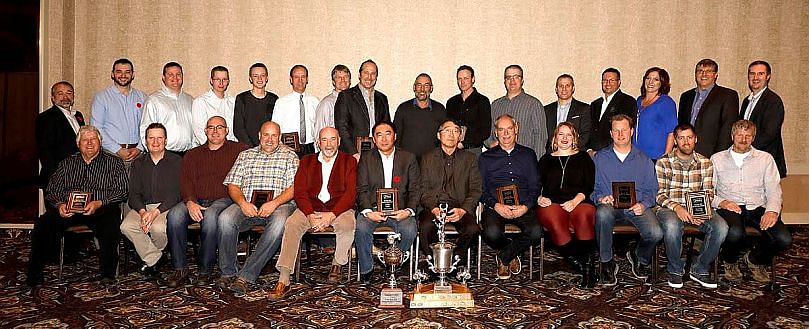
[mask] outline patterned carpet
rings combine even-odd
[[[172,289],[159,287],[156,283],[144,281],[140,275],[132,270],[137,266],[133,260],[121,267],[124,271],[116,285],[106,287],[93,280],[97,275],[97,260],[90,247],[80,253],[80,261],[66,266],[62,281],[57,280],[57,266],[47,268],[46,285],[33,291],[23,285],[29,248],[29,238],[26,232],[0,230],[0,328],[129,328],[183,328],[190,327],[213,328],[805,328],[809,327],[809,302],[806,298],[809,280],[809,226],[796,229],[794,245],[779,261],[777,271],[780,288],[773,294],[757,284],[703,291],[695,282],[687,281],[683,289],[673,290],[662,281],[649,286],[630,276],[627,263],[622,257],[618,259],[621,270],[617,287],[582,290],[577,287],[578,276],[570,274],[567,265],[553,252],[546,253],[546,276],[544,281],[529,281],[526,271],[506,282],[494,282],[492,253],[484,251],[484,279],[469,284],[474,294],[476,307],[467,309],[425,309],[381,310],[376,307],[380,288],[353,283],[337,285],[319,284],[310,281],[324,281],[331,257],[313,251],[310,266],[305,259],[302,273],[309,275],[309,280],[294,284],[286,300],[273,302],[266,299],[266,292],[277,277],[269,266],[259,282],[269,282],[241,298],[213,286],[188,286]]]

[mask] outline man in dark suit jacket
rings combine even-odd
[[[415,211],[418,206],[420,196],[419,183],[419,167],[414,154],[394,146],[397,137],[394,125],[388,121],[380,121],[373,128],[373,136],[376,149],[364,152],[359,162],[357,172],[357,200],[359,212],[356,221],[355,244],[357,251],[361,280],[366,283],[372,280],[374,258],[372,254],[373,232],[378,226],[388,226],[401,235],[401,239],[397,247],[404,251],[409,250],[417,234],[417,227],[415,219]],[[384,188],[397,188],[398,209],[387,214],[379,210],[377,191]]]
[[[637,115],[637,107],[636,100],[631,96],[624,93],[620,90],[621,81],[620,72],[614,68],[607,68],[602,74],[602,78],[601,83],[604,96],[597,99],[590,103],[590,108],[592,119],[592,129],[588,146],[588,152],[592,155],[600,149],[608,145],[613,141],[610,135],[611,125],[610,118],[617,114],[624,114],[635,120]]]
[[[374,90],[378,72],[376,63],[369,59],[362,63],[360,67],[360,80],[358,84],[339,94],[334,107],[334,114],[335,126],[338,130],[341,140],[340,150],[352,155],[358,160],[361,150],[357,150],[355,144],[355,137],[370,136],[371,127],[379,122],[390,121],[389,107],[387,98],[383,93]],[[371,123],[371,112],[375,119]]]
[[[755,138],[752,145],[757,149],[770,153],[775,161],[781,178],[786,177],[787,172],[781,131],[785,114],[783,101],[777,94],[768,88],[771,75],[771,65],[765,61],[753,61],[748,68],[748,83],[751,94],[742,101],[739,119],[747,119],[753,122],[757,126]]]
[[[678,118],[679,124],[690,123],[696,128],[695,134],[700,138],[695,148],[696,152],[709,158],[715,153],[728,149],[732,143],[731,138],[731,128],[738,115],[738,92],[715,84],[718,76],[718,64],[711,59],[703,59],[696,64],[695,77],[697,87],[685,92],[680,96]]]
[[[573,98],[575,87],[573,77],[568,74],[562,74],[557,78],[555,90],[558,97],[557,101],[544,106],[548,136],[548,141],[546,144],[547,153],[551,153],[551,142],[553,138],[553,133],[560,122],[569,122],[574,125],[579,135],[579,149],[586,149],[590,138],[590,134],[592,127],[592,118],[589,112],[588,104],[584,103]],[[559,115],[559,110],[560,106],[564,109],[567,105],[567,113],[565,117],[560,120]]]
[[[85,124],[82,113],[74,109],[74,88],[68,81],[62,81],[52,85],[51,92],[52,107],[38,115],[35,122],[35,132],[38,157],[42,167],[40,171],[39,182],[39,187],[44,189],[50,177],[55,171],[62,160],[79,151],[76,142],[76,135],[79,128]]]

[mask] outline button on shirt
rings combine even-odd
[[[240,153],[230,171],[222,184],[227,185],[231,184],[239,186],[247,202],[252,202],[252,195],[254,190],[272,190],[275,198],[285,190],[293,185],[295,174],[299,165],[299,159],[292,149],[278,146],[272,153],[266,153],[258,146],[244,151]]]
[[[713,193],[713,166],[709,159],[698,153],[694,152],[689,160],[683,161],[677,157],[675,150],[657,160],[655,167],[659,189],[656,198],[658,204],[669,209],[674,210],[678,205],[686,207],[686,193],[704,190]]]
[[[320,191],[318,194],[318,199],[324,203],[328,202],[332,198],[328,190],[328,185],[331,173],[335,163],[337,156],[333,157],[330,161],[326,161],[324,157],[322,152],[318,154],[318,160],[321,164],[321,168],[322,182]]]
[[[376,124],[375,119],[375,106],[373,98],[373,93],[369,89],[365,89],[362,85],[358,85],[362,95],[367,107],[369,116],[369,131],[373,131],[373,126]]]
[[[146,129],[151,123],[158,122],[163,124],[167,131],[167,142],[166,149],[177,152],[183,152],[189,150],[194,146],[194,142],[192,126],[192,111],[193,97],[187,93],[183,91],[177,94],[170,90],[164,84],[161,89],[150,95],[146,102],[145,110],[142,117],[140,128],[141,143],[145,146],[145,133]]]
[[[158,209],[161,213],[169,210],[180,201],[180,175],[182,158],[179,156],[170,152],[165,152],[164,156],[155,164],[149,153],[142,153],[132,164],[130,175],[128,204],[134,210],[146,209],[146,204],[159,204]]]
[[[521,144],[533,150],[545,150],[548,137],[545,112],[542,103],[536,98],[523,92],[509,100],[507,96],[500,97],[492,103],[491,109],[492,124],[497,117],[503,114],[510,114],[520,126],[520,134],[519,139]],[[489,146],[495,139],[495,133],[493,125],[490,133]],[[538,161],[537,157],[534,161]]]
[[[207,125],[207,120],[214,116],[220,116],[224,118],[229,129],[226,139],[233,141],[237,141],[234,132],[233,124],[235,101],[235,97],[225,94],[223,98],[219,98],[211,89],[205,93],[194,99],[192,106],[192,116],[194,140],[194,146],[203,145],[207,140],[205,129]]]
[[[752,148],[750,155],[744,158],[741,166],[737,166],[732,157],[730,149],[716,153],[711,158],[714,167],[713,174],[713,181],[715,185],[716,193],[712,203],[714,208],[719,208],[719,204],[726,199],[751,210],[761,207],[765,207],[767,211],[781,212],[782,192],[779,173],[775,162],[769,153]]]
[[[72,128],[75,134],[76,133],[77,134],[80,127],[80,125],[77,120],[75,116],[78,111],[74,109],[68,110],[63,108],[59,106],[57,106],[61,111],[64,116],[65,116]]]
[[[102,147],[109,152],[114,153],[120,149],[120,144],[138,144],[140,139],[139,131],[144,105],[147,99],[145,94],[139,90],[130,87],[129,93],[126,95],[119,90],[115,84],[107,88],[96,93],[93,99],[91,117],[91,124],[98,128],[102,136]]]
[[[556,124],[558,127],[558,124],[566,121],[568,116],[569,110],[571,106],[572,102],[568,102],[567,104],[562,104],[561,101],[558,103],[557,114],[557,119]]]
[[[525,205],[529,208],[535,207],[539,191],[539,185],[538,166],[535,153],[532,149],[518,144],[509,152],[504,150],[498,145],[480,155],[479,167],[483,183],[483,190],[482,201],[488,207],[493,207],[498,201],[496,188],[513,184],[517,185],[520,204]]]
[[[293,92],[282,97],[277,100],[274,108],[272,120],[280,125],[281,133],[300,132],[300,109],[301,93]],[[306,136],[299,136],[300,144],[305,144],[314,143],[316,134],[314,130],[315,116],[316,111],[319,101],[316,97],[304,93],[303,98],[306,120]]]
[[[103,206],[122,202],[126,200],[127,196],[128,177],[122,159],[102,151],[89,163],[85,162],[80,152],[73,154],[62,161],[48,183],[45,195],[46,200],[54,207],[67,201],[71,191],[91,192],[91,200],[100,200]]]

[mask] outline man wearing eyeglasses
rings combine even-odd
[[[601,84],[603,95],[589,104],[592,117],[592,129],[589,142],[587,148],[588,153],[592,156],[599,150],[607,146],[613,141],[610,132],[612,128],[611,123],[612,116],[619,114],[627,115],[634,123],[637,113],[637,105],[635,99],[631,96],[624,93],[620,90],[621,82],[621,73],[616,69],[611,67],[604,70],[602,74]]]
[[[417,76],[413,86],[415,97],[400,104],[396,111],[393,124],[397,127],[399,138],[396,145],[414,154],[418,157],[432,150],[438,145],[433,133],[447,116],[446,108],[440,103],[430,98],[433,88],[431,77],[427,73],[422,73]]]
[[[219,116],[224,118],[228,127],[232,127],[234,114],[235,99],[236,98],[226,93],[229,86],[229,72],[227,68],[223,66],[216,66],[211,69],[211,76],[210,81],[211,89],[193,100],[192,109],[192,115],[194,139],[194,145],[203,145],[207,139],[205,130],[208,119],[213,116]],[[237,141],[233,131],[231,129],[227,134],[226,139],[233,141]]]
[[[220,116],[214,116],[207,120],[205,130],[207,142],[188,151],[182,161],[180,184],[181,202],[169,210],[167,228],[172,264],[174,271],[167,279],[166,285],[172,288],[185,284],[189,276],[186,257],[187,245],[187,225],[198,222],[201,226],[198,274],[195,282],[199,285],[211,284],[213,267],[215,263],[218,237],[218,218],[220,213],[233,203],[228,194],[227,187],[222,183],[241,151],[248,149],[246,144],[226,140],[229,130],[225,119]]]
[[[491,110],[491,115],[493,119],[505,114],[512,116],[515,121],[519,123],[520,133],[520,138],[519,143],[532,149],[537,156],[544,154],[545,147],[548,137],[546,129],[546,122],[543,105],[538,99],[526,93],[523,88],[524,81],[523,76],[523,70],[519,65],[513,64],[505,68],[504,75],[504,83],[507,93],[506,95],[497,99],[492,103]],[[493,126],[491,136],[487,142],[488,148],[490,149],[498,145],[498,140]]]
[[[181,65],[175,62],[169,62],[163,66],[162,88],[148,96],[140,124],[140,143],[146,145],[145,139],[147,127],[153,123],[160,123],[164,125],[168,133],[166,149],[181,156],[194,146],[192,124],[192,110],[193,97],[182,90],[183,82],[183,70]]]

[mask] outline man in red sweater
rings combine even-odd
[[[307,231],[321,231],[332,225],[336,234],[336,249],[331,269],[328,278],[329,282],[336,282],[340,280],[342,266],[348,263],[350,249],[354,238],[357,161],[350,155],[338,150],[340,143],[339,133],[335,128],[327,127],[320,130],[318,143],[321,153],[307,155],[301,159],[294,183],[294,198],[298,208],[286,221],[279,258],[276,267],[280,274],[278,283],[268,295],[269,299],[275,300],[283,298],[289,290],[290,278],[299,250],[300,241]]]

